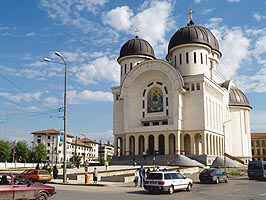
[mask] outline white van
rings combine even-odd
[[[193,181],[191,179],[187,178],[178,172],[164,171],[166,172],[160,171],[156,171],[158,172],[152,172],[148,175],[144,181],[144,189],[148,190],[150,192],[161,192],[166,191],[170,194],[171,194],[176,190],[182,189],[186,189],[186,191],[190,191],[193,185]]]

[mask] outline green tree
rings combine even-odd
[[[46,148],[44,144],[37,144],[39,145],[35,148],[34,155],[34,161],[37,162],[35,161],[40,162],[42,160],[47,158],[47,152]]]
[[[70,162],[74,163],[81,162],[82,158],[83,157],[78,155],[74,155],[70,158]]]
[[[3,162],[7,161],[10,157],[11,156],[12,150],[11,150],[9,142],[2,140],[0,140],[0,161]]]
[[[26,142],[27,141],[20,141],[16,144],[15,149],[15,159],[19,162],[23,162],[27,161],[30,155],[30,150]]]

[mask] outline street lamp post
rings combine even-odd
[[[225,124],[233,120],[231,119],[229,120],[228,120],[224,122],[223,123],[223,127],[224,141],[224,161],[223,166],[224,164],[224,169],[226,172],[226,162],[225,149],[225,145],[226,147],[225,142]]]
[[[67,103],[66,100],[67,91],[66,93],[67,83],[67,63],[66,63],[64,58],[59,52],[55,52],[55,55],[61,58],[62,62],[55,61],[48,58],[44,58],[43,60],[47,62],[50,62],[64,65],[64,108],[64,114],[63,118],[64,124],[63,130],[64,128],[64,140],[63,151],[64,155],[63,156],[63,183],[66,183],[66,141],[67,137],[66,128],[66,107]]]

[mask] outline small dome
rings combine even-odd
[[[217,40],[210,30],[202,26],[195,26],[193,21],[191,20],[187,25],[187,26],[180,29],[176,31],[176,32],[172,37],[170,40],[168,47],[168,53],[169,53],[171,49],[175,47],[183,44],[194,43],[204,44],[209,46],[212,50],[216,50],[217,51],[221,54],[221,52],[219,50],[219,45]]]
[[[118,60],[123,57],[131,55],[139,55],[148,56],[154,58],[155,58],[154,53],[154,51],[152,47],[147,41],[143,39],[139,39],[137,35],[135,38],[127,41],[122,47],[120,51],[120,55],[118,59],[116,60]]]
[[[239,89],[235,87],[231,87],[230,89],[229,98],[229,106],[242,106],[252,108],[250,105],[248,100],[245,94]]]

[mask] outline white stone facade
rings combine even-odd
[[[170,50],[167,56],[167,61],[160,60],[143,54],[132,54],[125,56],[121,56],[118,60],[121,67],[121,85],[112,88],[113,96],[113,126],[115,150],[115,155],[142,155],[143,152],[151,154],[155,151],[162,155],[185,154],[204,155],[222,155],[226,153],[246,161],[252,157],[251,152],[250,125],[250,115],[251,107],[246,105],[230,105],[230,94],[231,88],[236,88],[235,82],[231,81],[225,86],[222,84],[227,81],[219,74],[218,69],[221,53],[207,45],[194,43],[190,43],[180,45]],[[156,98],[151,100],[151,97]]]

